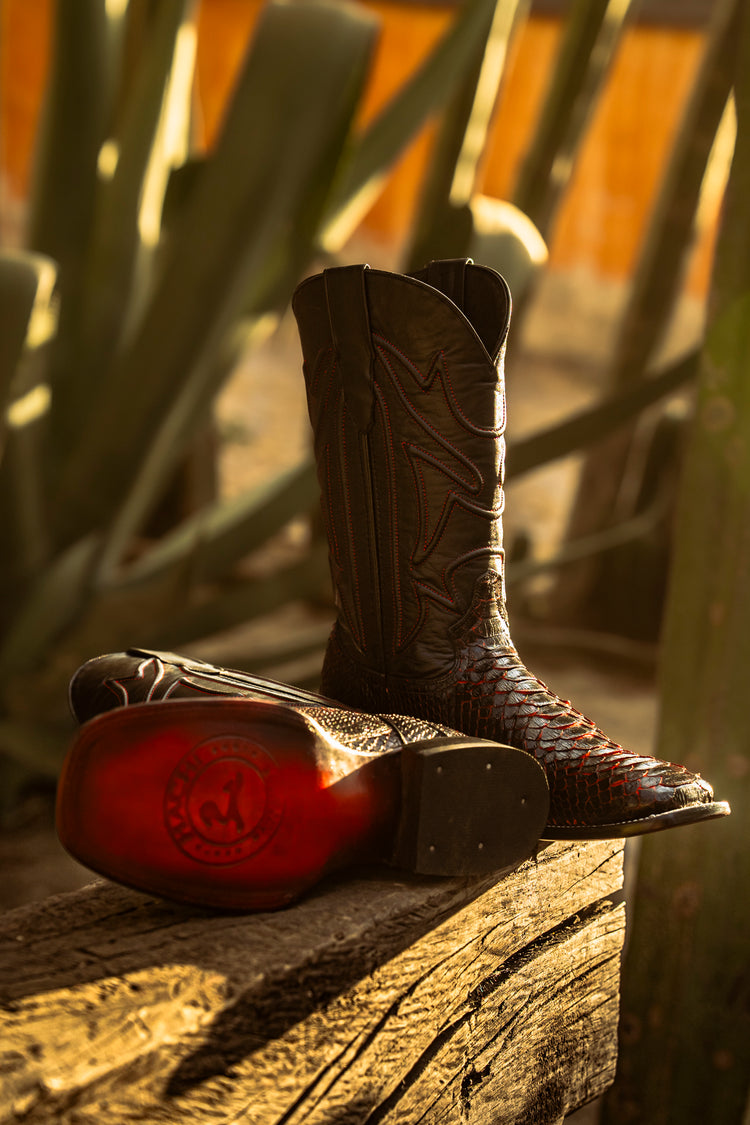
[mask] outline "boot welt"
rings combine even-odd
[[[686,806],[630,820],[597,825],[565,825],[561,826],[547,825],[542,832],[542,839],[547,840],[580,840],[626,838],[662,831],[672,828],[724,817],[731,813],[730,804],[724,800]]]

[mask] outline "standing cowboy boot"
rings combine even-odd
[[[433,875],[480,875],[508,872],[534,852],[547,818],[549,795],[543,769],[520,750],[457,734],[444,726],[409,717],[364,715],[287,685],[167,653],[133,650],[89,660],[75,675],[71,685],[71,708],[83,724],[66,758],[58,788],[57,825],[61,842],[76,859],[107,877],[168,898],[231,909],[271,909],[288,904],[328,872],[362,862],[386,862],[410,872]]]
[[[503,360],[511,307],[509,288],[494,270],[460,260],[435,262],[415,275],[399,275],[357,266],[330,269],[301,283],[292,303],[299,329],[338,615],[325,658],[322,688],[326,695],[367,711],[394,710],[453,726],[467,733],[512,744],[535,755],[546,771],[552,801],[545,838],[581,839],[634,835],[728,814],[728,804],[714,801],[711,786],[681,766],[628,753],[525,669],[511,641],[505,604],[502,537],[505,408]]]

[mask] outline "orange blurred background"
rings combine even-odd
[[[602,98],[590,126],[551,239],[549,268],[561,270],[583,267],[603,277],[626,278],[631,271],[669,149],[700,58],[703,36],[698,30],[635,24],[627,31]],[[2,189],[7,203],[17,205],[27,194],[35,127],[43,90],[51,26],[52,0],[0,0],[0,100]],[[528,141],[549,76],[560,32],[560,20],[534,15],[526,23],[510,54],[483,168],[481,190],[492,197],[510,198],[517,166]],[[200,0],[196,86],[200,142],[210,147],[263,0]],[[452,6],[358,0],[382,19],[382,31],[363,107],[364,120],[374,114],[423,59],[453,17]],[[398,242],[408,230],[433,132],[428,126],[401,158],[363,224],[366,234],[387,243]],[[708,200],[687,276],[687,292],[701,297],[707,289],[719,199]]]

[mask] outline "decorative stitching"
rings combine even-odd
[[[341,459],[343,463],[343,470],[340,475],[346,516],[351,569],[352,587],[356,623],[352,620],[351,615],[347,615],[348,624],[361,650],[367,652],[366,633],[364,626],[360,595],[360,587],[353,516],[349,486],[350,466],[347,455],[346,426],[346,406],[342,396],[340,404],[340,419]]]
[[[377,353],[405,409],[418,423],[423,430],[432,437],[439,445],[448,450],[457,460],[478,472],[477,467],[443,434],[434,427],[429,421],[417,408],[408,396],[391,363],[390,359],[383,354],[382,349],[378,348]],[[421,386],[422,391],[429,391],[432,386]]]
[[[417,459],[426,462],[450,478],[465,483],[441,461],[419,447],[404,441],[402,446],[415,478],[420,479],[426,517],[423,521],[421,510],[419,514],[420,531],[422,523],[425,524],[421,557],[416,559],[416,551],[412,551],[411,560],[415,565],[427,559],[443,537],[453,509],[456,505],[490,522],[494,522],[500,518],[504,509],[504,496],[497,507],[490,508],[476,503],[452,490],[446,494],[440,516],[428,541],[427,530],[429,515],[428,494],[421,467],[414,463]],[[475,493],[479,490],[472,489],[467,483],[466,488]]]
[[[373,381],[373,390],[380,414],[386,439],[385,446],[386,451],[385,464],[388,481],[388,491],[391,515],[390,528],[390,552],[392,575],[392,597],[396,626],[392,643],[392,652],[398,651],[401,646],[401,640],[403,629],[403,608],[401,582],[400,557],[400,543],[398,497],[396,486],[394,439],[387,403],[378,382]],[[381,585],[381,600],[383,595],[382,586],[382,575],[380,575]]]
[[[367,639],[362,610],[361,600],[359,568],[357,558],[356,541],[349,483],[351,470],[351,465],[347,458],[346,429],[346,421],[347,407],[342,398],[341,423],[342,449],[342,457],[344,465],[343,479],[345,504],[347,515],[347,525],[349,534],[350,556],[352,564],[352,575],[354,582],[354,597],[358,626],[358,644],[363,651],[367,651]]]
[[[385,346],[376,348],[380,363],[405,409],[425,435],[433,439],[459,465],[455,468],[446,460],[416,442],[404,439],[399,443],[413,481],[417,511],[417,536],[408,557],[409,579],[418,606],[417,621],[406,639],[403,634],[403,611],[401,603],[401,572],[397,554],[395,568],[396,629],[393,640],[395,652],[404,647],[415,637],[426,621],[429,602],[433,600],[455,612],[460,612],[454,576],[458,568],[479,556],[496,555],[499,548],[490,545],[448,561],[441,571],[438,587],[413,571],[428,561],[445,536],[455,507],[495,524],[502,515],[504,497],[500,488],[497,506],[487,507],[476,500],[487,483],[478,465],[452,443],[445,434],[440,432],[411,401],[393,366],[393,358],[400,358],[423,391],[429,391],[438,378],[446,403],[450,406],[444,380],[444,364],[433,361],[426,379],[397,347],[379,337],[375,338]],[[391,461],[395,461],[395,443],[383,389],[377,380],[374,384],[387,437],[387,456],[388,493],[391,498],[393,535],[398,535],[398,501]],[[437,521],[432,519],[425,470],[428,465],[470,495],[463,495],[455,487],[447,491]],[[498,442],[496,429],[468,426],[473,435]],[[451,410],[461,426],[467,422],[463,413]]]
[[[330,498],[333,492],[333,487],[331,477],[331,449],[330,442],[327,442],[321,452],[321,456],[324,462],[327,486],[325,495],[329,498],[327,503],[323,508],[327,531],[332,555],[337,566],[341,568],[341,555],[336,530],[335,521],[332,517]]]
[[[501,422],[491,427],[484,427],[472,422],[463,412],[452,385],[443,349],[438,350],[429,365],[427,375],[423,376],[419,369],[395,344],[375,332],[372,337],[375,342],[399,357],[404,365],[423,391],[429,391],[436,378],[442,385],[452,414],[469,432],[478,436],[496,437],[504,432],[506,423],[506,408],[505,395],[501,394],[502,415]],[[505,344],[499,356],[504,356]]]

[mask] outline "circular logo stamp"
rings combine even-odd
[[[275,761],[268,752],[250,740],[228,736],[209,740],[195,747],[182,758],[170,777],[165,794],[164,820],[171,839],[181,851],[196,861],[214,865],[224,865],[239,862],[262,848],[276,831],[282,819],[284,805]]]

